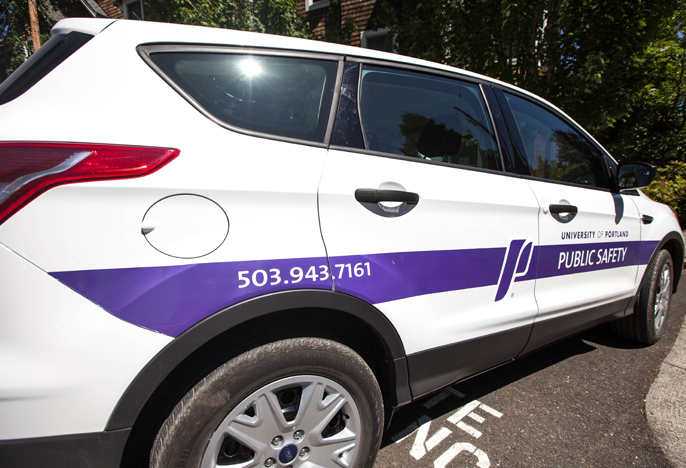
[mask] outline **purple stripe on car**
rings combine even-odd
[[[507,248],[497,248],[442,251],[387,253],[381,254],[331,257],[330,272],[326,258],[283,259],[154,267],[55,272],[51,275],[122,320],[175,337],[198,322],[222,309],[250,298],[273,292],[298,289],[332,289],[331,274],[336,291],[349,294],[374,304],[428,294],[498,285]],[[541,246],[534,248],[528,271],[523,275],[519,264],[506,266],[507,284],[500,285],[498,295],[506,294],[512,280],[521,281],[648,263],[657,242],[613,242],[607,243]],[[522,249],[522,241],[514,241],[518,254]]]
[[[326,258],[289,259],[199,264],[176,266],[54,272],[52,276],[118,317],[128,322],[172,336],[177,336],[191,326],[219,310],[249,298],[277,291],[295,289],[332,289],[331,279],[318,274],[323,268],[328,270]],[[316,280],[304,277],[311,268],[318,275]],[[249,282],[239,280],[240,272]],[[291,270],[298,268],[294,277],[290,276]],[[288,278],[284,278],[284,271]]]

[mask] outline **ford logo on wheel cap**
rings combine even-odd
[[[286,446],[280,451],[279,456],[279,460],[283,465],[287,464],[291,462],[296,458],[298,451],[297,447],[292,444]]]

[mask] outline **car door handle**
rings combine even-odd
[[[549,209],[552,217],[557,221],[564,224],[571,222],[575,217],[578,213],[578,209],[575,205],[561,204],[550,204]]]
[[[355,199],[362,204],[363,207],[375,214],[383,217],[392,218],[402,216],[408,213],[417,206],[420,196],[416,193],[398,190],[374,189],[361,188],[355,191]],[[396,206],[387,206],[382,203],[400,203]]]
[[[570,213],[575,215],[578,213],[578,209],[576,206],[563,204],[550,204],[549,209],[552,214],[557,214]]]
[[[355,197],[358,202],[365,203],[402,202],[400,203],[415,204],[419,203],[419,195],[415,193],[411,192],[395,190],[371,189],[361,189],[363,188],[355,190]]]

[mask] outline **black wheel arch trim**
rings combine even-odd
[[[674,254],[670,252],[672,256],[674,272],[673,279],[673,286],[672,293],[676,293],[681,276],[684,264],[684,244],[682,236],[679,233],[672,231],[663,238],[653,252],[649,261],[648,266],[664,247],[668,243],[674,241],[680,249],[678,253],[680,258],[674,258]],[[639,291],[645,277],[646,272],[639,285]]]
[[[377,335],[386,351],[394,382],[391,389],[394,406],[400,406],[412,400],[409,388],[405,350],[398,332],[385,315],[373,306],[355,297],[341,293],[323,290],[298,290],[278,292],[250,299],[226,308],[206,318],[181,334],[164,348],[143,368],[125,391],[111,415],[106,427],[107,431],[132,427],[141,411],[156,389],[173,370],[185,359],[209,341],[234,327],[253,319],[273,313],[298,309],[332,309],[349,314],[365,322]]]

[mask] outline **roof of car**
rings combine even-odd
[[[58,22],[51,31],[52,35],[74,31],[95,35],[106,29],[125,29],[127,34],[137,34],[147,37],[155,36],[155,42],[191,43],[242,46],[299,51],[317,53],[323,53],[396,62],[414,65],[452,72],[456,72],[509,87],[509,85],[476,73],[437,63],[401,55],[369,49],[321,41],[260,33],[209,27],[131,20],[96,19],[92,18],[70,18]]]
[[[106,18],[69,18],[57,22],[51,31],[51,35],[75,31],[96,35],[106,30],[115,30],[124,37],[137,39],[140,43],[169,43],[206,44],[291,50],[313,53],[323,53],[393,62],[397,64],[408,64],[468,76],[525,94],[534,100],[544,103],[573,121],[566,113],[551,103],[534,94],[510,84],[479,74],[447,65],[406,56],[364,48],[292,37],[219,28],[135,20],[121,20]],[[602,147],[586,130],[580,127],[584,133]]]

